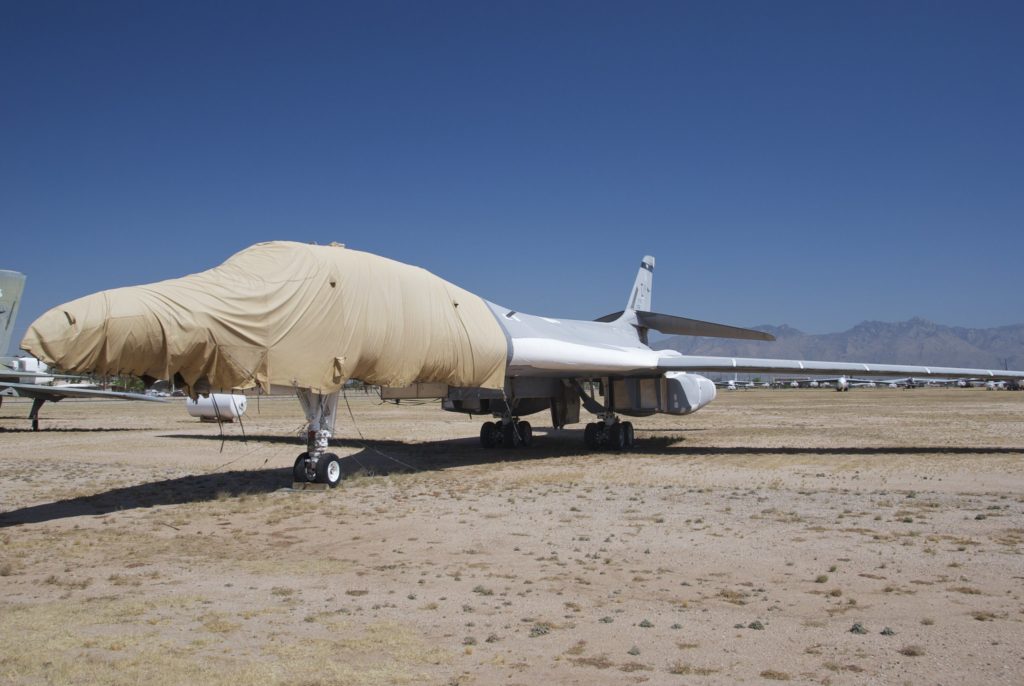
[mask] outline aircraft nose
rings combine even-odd
[[[46,312],[32,323],[21,343],[21,347],[52,366],[67,370],[93,366],[102,351],[105,330],[109,315],[109,305],[103,293],[97,293],[56,307]]]

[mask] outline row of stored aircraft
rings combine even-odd
[[[1022,386],[1020,382],[1014,381],[983,379],[952,379],[907,377],[876,380],[842,376],[835,378],[810,377],[792,378],[778,378],[769,382],[761,381],[747,381],[736,379],[715,382],[716,387],[732,390],[763,388],[833,388],[837,391],[842,392],[855,388],[875,388],[882,387],[894,389],[900,388],[907,389],[930,387],[945,387],[970,388],[983,387],[989,390],[1020,390]]]
[[[154,284],[105,291],[55,307],[33,322],[21,346],[51,367],[70,373],[133,374],[149,380],[172,378],[194,396],[231,388],[290,389],[297,393],[308,422],[306,450],[294,460],[294,479],[336,485],[342,476],[338,457],[328,449],[335,427],[338,391],[351,378],[382,386],[387,398],[439,398],[445,410],[489,417],[481,426],[480,441],[484,447],[529,445],[533,440],[531,423],[521,419],[546,410],[555,429],[579,423],[581,405],[598,418],[585,426],[584,441],[589,448],[620,450],[633,446],[636,434],[627,418],[662,413],[679,416],[698,411],[716,398],[716,385],[702,373],[833,375],[849,384],[862,378],[1024,380],[1022,371],[848,362],[697,356],[649,347],[649,332],[769,341],[774,338],[765,332],[653,312],[652,307],[654,257],[644,256],[623,309],[590,322],[531,315],[486,301],[424,270],[339,245],[319,246],[288,242],[252,245],[213,270]]]

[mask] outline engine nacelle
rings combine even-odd
[[[709,403],[716,397],[715,383],[702,376],[684,372],[667,372],[662,377],[641,379],[619,379],[613,381],[614,411],[629,416],[644,416],[657,413],[665,413],[679,415],[691,414]]]
[[[668,391],[669,408],[667,412],[673,414],[689,414],[705,406],[716,398],[716,388],[714,382],[700,375],[681,372],[669,372],[664,375]]]

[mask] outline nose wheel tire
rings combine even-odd
[[[320,456],[316,466],[316,481],[327,485],[332,488],[337,486],[341,480],[341,467],[339,459],[337,455],[330,453],[326,453]]]
[[[304,452],[296,458],[293,468],[293,482],[303,483],[311,481],[307,473],[308,452]]]

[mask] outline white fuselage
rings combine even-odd
[[[636,328],[627,320],[609,323],[541,317],[513,311],[492,303],[488,304],[508,337],[510,352],[508,376],[572,376],[580,370],[611,375],[624,374],[640,370],[657,368],[659,359],[681,355],[673,350],[653,350],[640,341]]]

